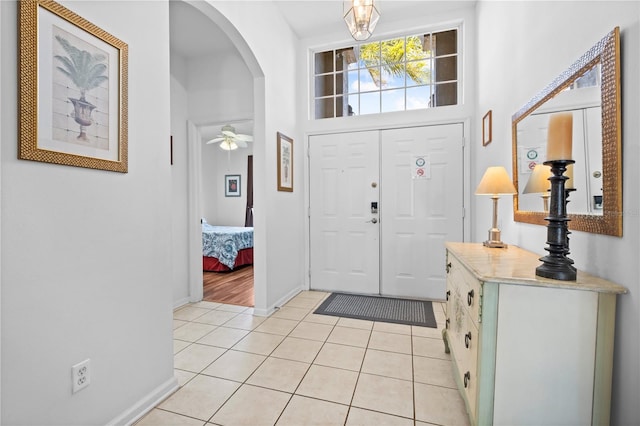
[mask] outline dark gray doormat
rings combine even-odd
[[[358,319],[377,321],[437,328],[436,322],[431,301],[426,301],[390,298],[386,297],[369,296],[339,293],[333,293],[313,312],[317,314],[336,316]]]

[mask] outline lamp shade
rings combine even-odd
[[[380,15],[372,0],[348,0],[343,2],[343,17],[353,38],[358,41],[363,41],[368,39],[372,34],[380,17]]]
[[[491,167],[488,167],[483,176],[474,194],[481,195],[512,194],[516,193],[515,188],[504,167],[500,166],[495,166]]]
[[[548,179],[552,175],[550,166],[542,164],[537,164],[532,172],[526,185],[523,191],[523,194],[532,193],[545,193],[550,190],[550,182]]]

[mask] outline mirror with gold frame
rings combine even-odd
[[[542,91],[512,116],[512,147],[513,181],[517,191],[513,199],[515,221],[543,225],[547,224],[544,200],[547,189],[534,189],[534,167],[542,163],[546,154],[546,128],[549,116],[560,111],[571,111],[574,117],[573,146],[575,164],[566,187],[572,187],[568,200],[567,209],[570,229],[580,231],[617,236],[622,236],[622,188],[621,127],[620,62],[620,28],[616,27]]]

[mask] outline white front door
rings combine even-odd
[[[379,202],[379,131],[312,136],[309,143],[310,181],[310,266],[311,272],[310,285],[311,289],[369,294],[379,294],[379,231],[378,214],[371,214],[371,202]]]
[[[445,241],[463,241],[463,128],[462,124],[445,125],[386,130],[381,132],[381,222],[381,295],[435,299],[445,299]]]
[[[312,136],[309,143],[310,197],[310,289],[418,298],[445,299],[445,256],[444,241],[463,241],[463,177],[462,124]],[[418,168],[422,168],[428,175],[414,180]],[[372,213],[372,203],[376,203],[379,213]],[[426,163],[421,167],[415,164],[420,158]]]

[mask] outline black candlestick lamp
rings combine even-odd
[[[576,269],[573,265],[573,260],[568,257],[569,252],[568,224],[569,220],[566,209],[567,200],[571,189],[565,189],[565,181],[569,178],[564,175],[568,165],[576,163],[572,160],[551,160],[543,163],[551,167],[552,176],[549,178],[551,185],[549,216],[544,219],[548,221],[547,230],[547,247],[548,255],[539,259],[544,263],[536,268],[536,275],[547,278],[568,281],[576,281]]]

